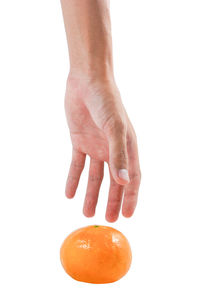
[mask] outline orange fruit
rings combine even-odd
[[[132,255],[130,246],[125,236],[119,231],[111,227],[94,225],[78,229],[71,233],[65,240],[61,247],[60,254],[62,264],[65,270],[70,276],[76,280],[91,283],[110,283],[118,280],[126,274],[131,264]]]

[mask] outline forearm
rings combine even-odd
[[[70,62],[70,73],[75,76],[80,75],[80,76],[84,75],[89,77],[108,78],[113,77],[112,54],[112,48],[111,29],[109,9],[109,0],[61,0],[63,14],[68,43]]]
[[[90,165],[87,189],[83,210],[85,215],[89,217],[94,215],[103,174],[104,162],[108,162],[110,174],[110,186],[106,216],[107,220],[113,222],[118,218],[123,194],[124,196],[122,211],[124,216],[129,217],[132,215],[136,205],[140,179],[140,173],[136,138],[135,133],[124,107],[117,87],[113,75],[111,30],[109,8],[109,0],[61,0],[69,50],[70,64],[70,72],[67,82],[65,102],[66,114],[73,148],[72,161],[66,186],[66,196],[70,198],[74,197],[85,162],[86,155],[90,156]]]

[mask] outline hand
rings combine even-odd
[[[110,174],[110,187],[106,212],[106,221],[113,222],[117,220],[123,198],[122,214],[126,217],[130,217],[133,213],[136,206],[141,175],[140,171],[137,146],[136,136],[133,128],[122,103],[120,95],[115,83],[111,80],[104,80],[96,81],[80,78],[74,78],[69,76],[67,84],[65,103],[66,114],[73,148],[72,155],[72,159],[66,186],[66,195],[69,199],[74,197],[79,181],[80,176],[84,166],[86,155],[90,155],[90,165],[87,189],[84,203],[83,212],[85,216],[90,217],[94,215],[104,171],[104,162],[108,163]]]

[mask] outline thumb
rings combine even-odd
[[[128,155],[127,151],[126,134],[126,130],[125,126],[120,122],[118,122],[113,126],[112,130],[111,128],[106,131],[106,135],[108,140],[109,148],[109,164],[110,170],[114,179],[118,184],[123,185],[127,184],[130,181],[128,171]]]

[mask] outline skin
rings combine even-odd
[[[66,195],[69,199],[74,197],[85,162],[86,155],[90,155],[90,165],[87,189],[84,203],[83,212],[85,216],[90,217],[94,216],[100,188],[103,179],[104,165],[104,161],[108,164],[110,175],[110,187],[106,212],[106,217],[107,221],[112,222],[117,221],[123,198],[122,213],[126,218],[132,216],[136,206],[141,176],[138,154],[136,135],[122,102],[119,90],[116,85],[113,72],[111,31],[109,9],[109,1],[105,0],[61,0],[63,14],[68,43],[70,62],[70,71],[68,77],[66,89],[65,104],[66,115],[73,147],[71,164],[66,185]],[[126,176],[119,176],[123,173]]]

